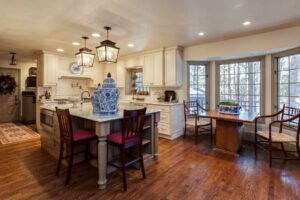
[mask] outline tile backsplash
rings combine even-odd
[[[45,94],[46,90],[51,93],[51,98],[54,99],[59,99],[71,97],[77,96],[75,97],[80,97],[82,91],[89,91],[92,96],[93,88],[88,88],[88,82],[87,80],[69,79],[59,79],[56,86],[48,87],[39,87],[38,90],[38,94],[39,96]]]

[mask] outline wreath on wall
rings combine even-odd
[[[17,86],[15,79],[15,78],[9,75],[0,75],[0,95],[12,94],[15,90]]]

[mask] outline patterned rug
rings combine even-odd
[[[27,127],[25,125],[12,123],[4,123],[0,124],[0,143],[3,144],[11,144],[29,140],[36,139],[40,137],[38,133]]]

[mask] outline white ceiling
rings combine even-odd
[[[17,57],[33,58],[34,52],[40,50],[54,51],[58,48],[63,48],[67,54],[74,54],[80,48],[70,45],[74,41],[82,42],[80,38],[84,35],[91,36],[92,31],[101,33],[101,38],[91,38],[88,42],[88,47],[94,49],[106,36],[102,26],[108,25],[112,27],[111,38],[121,49],[121,54],[127,54],[138,51],[163,47],[178,45],[184,46],[202,43],[255,32],[295,24],[300,21],[300,0],[0,0],[0,54],[7,55],[9,51],[17,51]],[[247,27],[243,27],[242,22],[249,20],[253,23]],[[135,48],[128,48],[127,43],[135,43]],[[204,37],[197,36],[200,31],[205,33]]]

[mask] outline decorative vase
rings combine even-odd
[[[106,114],[116,114],[118,110],[118,103],[119,91],[116,87],[115,81],[111,78],[111,74],[109,72],[107,76],[107,77],[103,82],[102,87],[98,86],[94,92],[94,96],[93,94],[92,99],[93,110],[95,113]]]
[[[220,113],[229,114],[233,114],[237,115],[241,113],[240,112],[241,106],[237,104],[234,105],[233,103],[232,105],[224,104],[220,103],[218,106],[218,110]]]

